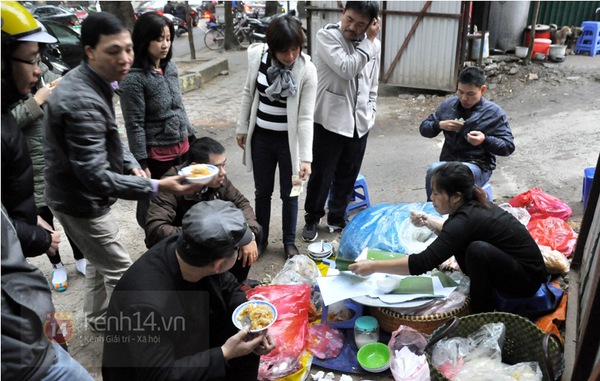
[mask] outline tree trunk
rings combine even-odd
[[[524,65],[527,66],[530,64],[533,50],[536,30],[536,26],[539,12],[540,5],[540,1],[535,1],[534,6],[534,11],[532,19],[531,29],[530,36],[530,41],[527,55],[524,60]]]
[[[193,60],[197,59],[196,58],[196,53],[194,39],[194,30],[193,21],[191,16],[189,2],[185,0],[186,16],[186,20],[188,28],[188,39],[190,51],[190,58]]]
[[[232,2],[230,1],[225,1],[224,4],[225,33],[224,48],[226,50],[231,50],[238,47],[236,43],[235,45],[234,38],[233,23]]]
[[[265,8],[265,17],[273,16],[273,15],[277,14],[280,7],[280,6],[278,1],[266,1]]]
[[[131,32],[133,28],[135,21],[134,12],[133,7],[131,2],[127,1],[106,1],[101,3],[102,10],[113,14],[119,18]]]

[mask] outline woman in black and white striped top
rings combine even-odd
[[[316,69],[309,56],[301,52],[304,41],[304,35],[299,21],[288,15],[275,18],[271,23],[267,32],[267,44],[253,44],[248,49],[248,75],[243,95],[240,115],[237,125],[237,144],[244,149],[244,164],[254,173],[256,205],[255,209],[257,220],[263,229],[263,238],[259,245],[259,253],[263,252],[268,243],[271,212],[271,200],[275,184],[275,171],[279,166],[280,195],[282,202],[282,214],[283,246],[285,254],[289,257],[298,254],[295,242],[298,208],[298,197],[290,197],[293,184],[292,176],[297,175],[300,180],[306,180],[311,172],[312,152],[313,118],[317,81]]]

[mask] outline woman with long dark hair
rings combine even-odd
[[[311,172],[313,127],[313,117],[317,84],[317,76],[316,69],[309,56],[301,52],[304,41],[304,37],[300,22],[288,15],[275,18],[270,24],[266,34],[267,44],[259,43],[251,45],[248,49],[248,75],[243,94],[240,114],[237,124],[237,143],[244,151],[244,163],[254,175],[256,205],[255,210],[258,222],[263,228],[262,242],[259,242],[259,253],[263,252],[268,243],[271,212],[271,199],[274,188],[275,172],[279,166],[280,195],[282,202],[282,223],[284,252],[288,258],[299,253],[295,243],[298,207],[298,197],[290,194],[293,185],[291,176],[296,175],[303,180],[307,179]]]
[[[409,275],[418,275],[435,268],[452,256],[455,257],[462,271],[471,278],[470,292],[473,311],[478,312],[493,311],[496,307],[493,292],[493,288],[510,297],[532,297],[546,280],[546,272],[543,258],[538,246],[524,225],[509,213],[488,201],[485,191],[474,185],[474,177],[469,167],[459,162],[449,162],[433,169],[431,182],[433,206],[438,213],[450,215],[446,221],[428,215],[413,213],[410,220],[417,226],[428,226],[438,237],[424,252],[397,259],[381,261],[360,261],[355,264],[350,265],[349,269],[359,275],[369,275],[375,272]]]
[[[148,176],[155,179],[160,179],[168,169],[185,161],[190,142],[195,139],[195,131],[189,121],[183,104],[177,69],[172,60],[172,39],[174,35],[174,27],[171,21],[165,17],[154,12],[149,12],[141,15],[136,22],[132,35],[135,56],[131,70],[120,85],[119,94],[130,150]],[[137,215],[140,226],[145,227],[148,201],[139,201]]]

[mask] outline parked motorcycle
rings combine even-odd
[[[187,23],[182,19],[171,14],[165,12],[164,16],[166,17],[173,23],[176,37],[179,37],[188,32]]]
[[[247,18],[246,24],[250,29],[250,34],[252,42],[266,42],[266,32],[268,28],[271,21],[278,17],[280,17],[284,14],[277,14],[264,18]],[[291,10],[286,14],[296,18],[296,10]],[[307,43],[307,32],[305,28],[302,28],[304,34],[305,48]]]
[[[54,73],[62,76],[68,72],[71,68],[62,60],[62,55],[59,48],[56,45],[50,44],[43,51],[41,55],[41,59],[44,64]]]

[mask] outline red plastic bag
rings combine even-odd
[[[528,230],[538,245],[550,247],[552,250],[556,250],[568,257],[571,255],[577,240],[577,235],[570,226],[566,222],[559,218],[553,217],[549,217],[544,219],[531,220],[527,226]]]
[[[339,330],[327,324],[312,324],[309,328],[309,336],[308,347],[309,351],[313,353],[314,356],[320,359],[336,358],[343,348],[345,340],[344,334]]]
[[[260,295],[265,298],[277,308],[277,319],[268,330],[274,339],[276,347],[270,354],[261,357],[259,368],[259,380],[273,380],[293,373],[300,368],[302,352],[307,347],[308,329],[308,313],[311,302],[311,287],[306,284],[297,284],[293,285],[272,285],[255,287],[247,292],[248,299],[256,295]]]
[[[531,214],[531,220],[542,219],[549,217],[556,217],[566,221],[570,216],[572,212],[570,207],[557,197],[544,193],[541,188],[533,188],[516,196],[508,203],[514,207],[524,207]]]

